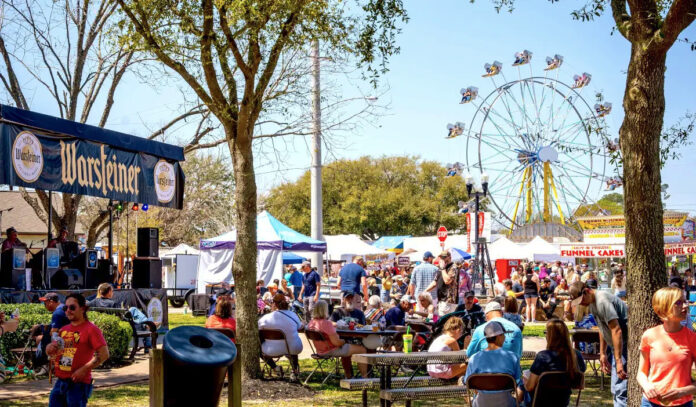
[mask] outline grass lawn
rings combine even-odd
[[[313,397],[309,398],[292,399],[287,397],[276,400],[260,399],[254,400],[248,399],[243,402],[243,406],[265,406],[272,405],[276,407],[319,406],[323,407],[330,406],[353,407],[359,406],[361,402],[361,393],[339,389],[337,381],[333,380],[324,385],[320,383],[323,378],[315,374],[307,387],[317,392]],[[95,390],[89,401],[89,405],[99,407],[122,406],[134,407],[149,406],[148,383],[142,383]],[[599,381],[588,373],[586,381],[587,389],[582,392],[580,406],[612,406],[612,400],[609,388],[609,380],[605,378],[605,391],[599,392]],[[458,398],[427,401],[413,401],[412,406],[431,407],[452,407],[466,405],[465,399]],[[9,402],[0,402],[0,407],[13,406],[33,407],[46,406],[49,399],[45,396],[32,399],[22,399]],[[312,359],[301,360],[302,379],[306,378],[314,367]],[[376,392],[369,392],[369,405],[374,406],[380,404]],[[221,398],[221,406],[227,406],[227,389],[224,388]],[[280,364],[287,370],[289,366],[284,359]],[[521,367],[528,368],[531,362],[527,362]]]
[[[179,326],[186,325],[205,326],[206,316],[193,316],[192,314],[168,313],[169,330],[173,329]]]

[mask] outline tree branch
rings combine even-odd
[[[696,18],[696,1],[692,0],[674,0],[666,16],[662,27],[656,32],[655,37],[656,40],[651,43],[652,46],[663,52],[667,52],[677,39],[680,33],[686,29]]]

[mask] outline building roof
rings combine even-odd
[[[36,214],[33,209],[24,199],[19,191],[0,191],[0,211],[2,211],[2,223],[1,227],[3,236],[6,229],[13,226],[17,231],[19,235],[39,235],[47,233],[47,225]],[[58,200],[62,200],[61,194],[54,194],[54,207],[59,214],[62,214],[63,208],[62,204],[58,204]],[[75,232],[77,234],[84,234],[84,229],[78,221]],[[38,198],[35,192],[27,192],[32,196]],[[3,211],[10,208],[13,208],[9,211]]]

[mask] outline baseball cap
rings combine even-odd
[[[434,258],[434,257],[432,253],[433,252],[427,251],[426,251],[423,256],[423,258],[424,260],[430,258]]]
[[[311,263],[308,261],[303,261],[301,265],[301,267],[308,266],[312,267],[311,266]]]
[[[586,287],[585,283],[579,282],[581,281],[577,281],[570,285],[569,290],[569,294],[572,300],[571,305],[576,306],[580,305],[582,298],[583,291]]]
[[[361,256],[356,256],[353,260],[354,263],[357,263],[359,261],[364,261],[363,257]]]
[[[502,308],[499,302],[495,301],[492,301],[485,305],[484,315],[494,311],[500,311],[503,309]]]
[[[409,295],[404,295],[401,299],[401,301],[408,301],[410,303],[416,303],[416,300],[412,297]]]
[[[59,295],[56,293],[51,292],[44,295],[44,296],[39,298],[39,301],[43,302],[46,301],[52,301],[59,302]]]
[[[474,291],[467,291],[466,293],[465,291],[464,298],[474,297],[475,295]]]
[[[450,255],[449,251],[445,250],[443,251],[439,254],[439,257],[444,258],[450,256]]]
[[[508,333],[504,328],[500,322],[496,321],[490,321],[485,325],[484,330],[484,334],[485,338],[491,338],[499,336]],[[493,302],[496,304],[498,302]]]

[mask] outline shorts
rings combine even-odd
[[[351,355],[350,352],[350,348],[351,344],[345,343],[342,347],[331,350],[325,353],[321,354],[322,356],[343,357],[348,357]]]
[[[539,294],[526,294],[525,292],[524,297],[526,299],[531,299],[540,297],[537,295]]]
[[[441,316],[454,312],[456,308],[456,304],[454,304],[448,303],[444,301],[440,301],[437,306],[438,310],[438,315]]]

